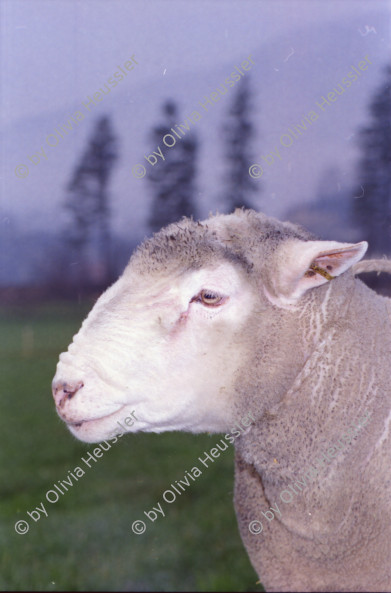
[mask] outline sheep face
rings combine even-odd
[[[128,432],[180,430],[196,432],[226,430],[233,418],[231,402],[235,373],[240,361],[241,353],[238,337],[240,329],[253,307],[254,295],[239,266],[225,262],[205,268],[176,272],[139,275],[131,261],[123,276],[101,296],[80,329],[66,353],[61,354],[53,384],[53,390],[58,412],[74,435],[87,442],[97,442],[120,433],[118,424],[133,411],[136,421]]]
[[[121,278],[100,297],[66,352],[61,354],[53,384],[53,393],[58,413],[75,436],[87,442],[97,442],[114,436],[123,430],[117,424],[132,415],[137,421],[128,426],[128,432],[180,430],[195,432],[219,432],[229,430],[236,418],[236,407],[239,394],[256,393],[258,402],[264,407],[283,392],[287,379],[292,380],[306,359],[305,344],[314,338],[312,328],[303,333],[296,311],[316,301],[314,310],[318,311],[330,301],[328,292],[317,290],[331,279],[343,273],[364,254],[367,246],[365,242],[354,245],[314,240],[310,233],[289,223],[283,223],[252,211],[237,211],[232,215],[214,217],[201,224],[186,219],[167,227],[145,242],[133,255]],[[296,346],[293,350],[287,337],[289,331]],[[250,374],[256,383],[244,387]]]

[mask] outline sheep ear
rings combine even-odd
[[[288,304],[293,304],[308,290],[322,285],[343,273],[363,257],[368,247],[368,243],[364,241],[356,244],[343,243],[332,241],[290,241],[284,244],[278,258],[281,263],[279,267],[279,277],[274,286],[276,290],[276,295],[281,305]]]

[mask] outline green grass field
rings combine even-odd
[[[220,437],[216,435],[191,435],[178,433],[126,435],[89,469],[80,460],[95,446],[78,442],[67,430],[56,414],[50,388],[59,353],[65,349],[91,305],[53,304],[45,307],[0,309],[0,432],[2,440],[0,451],[0,494],[1,498],[0,549],[0,590],[80,591],[97,590],[133,591],[262,591],[240,540],[233,505],[233,448],[226,451],[171,504],[162,503],[162,493],[196,464],[198,457],[211,448]],[[77,465],[87,471],[57,502],[50,504],[44,496],[58,481],[64,480]],[[143,515],[159,502],[167,514],[152,523]],[[27,514],[42,502],[48,514],[35,522]],[[136,519],[146,520],[147,530],[143,535],[135,535],[130,527]],[[15,521],[28,520],[29,532],[21,536],[15,532]]]

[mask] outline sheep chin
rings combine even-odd
[[[74,436],[79,440],[92,443],[98,443],[107,439],[113,439],[122,435],[127,432],[134,432],[134,428],[124,425],[121,421],[126,414],[123,412],[124,406],[121,406],[120,408],[111,413],[101,417],[88,420],[83,420],[70,422],[66,422],[67,427]]]

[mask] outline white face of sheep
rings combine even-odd
[[[228,394],[233,383],[241,352],[237,336],[253,307],[255,296],[239,267],[227,261],[208,269],[191,270],[169,277],[154,274],[151,278],[134,276],[130,267],[118,281],[101,296],[85,321],[66,353],[61,354],[53,384],[53,392],[59,414],[74,435],[87,442],[99,442],[122,432],[120,424],[129,432],[180,430],[196,432],[225,430],[233,418]]]
[[[161,259],[161,243],[152,241],[150,251],[144,247],[141,260],[132,258],[122,277],[100,297],[65,354],[61,354],[53,384],[53,393],[58,413],[75,436],[87,442],[98,442],[124,432],[181,430],[195,432],[223,432],[229,430],[235,420],[235,392],[240,374],[246,366],[249,345],[244,329],[258,325],[269,309],[302,307],[303,296],[344,272],[364,255],[368,243],[349,244],[330,241],[314,241],[294,236],[293,225],[274,221],[276,241],[274,250],[262,251],[262,239],[252,236],[251,225],[255,220],[269,226],[264,234],[270,238],[271,219],[253,212],[217,217],[198,227],[192,227],[189,240],[179,244],[168,228],[160,237],[176,246]],[[202,245],[195,236],[195,228],[207,233],[207,250],[201,258]]]

